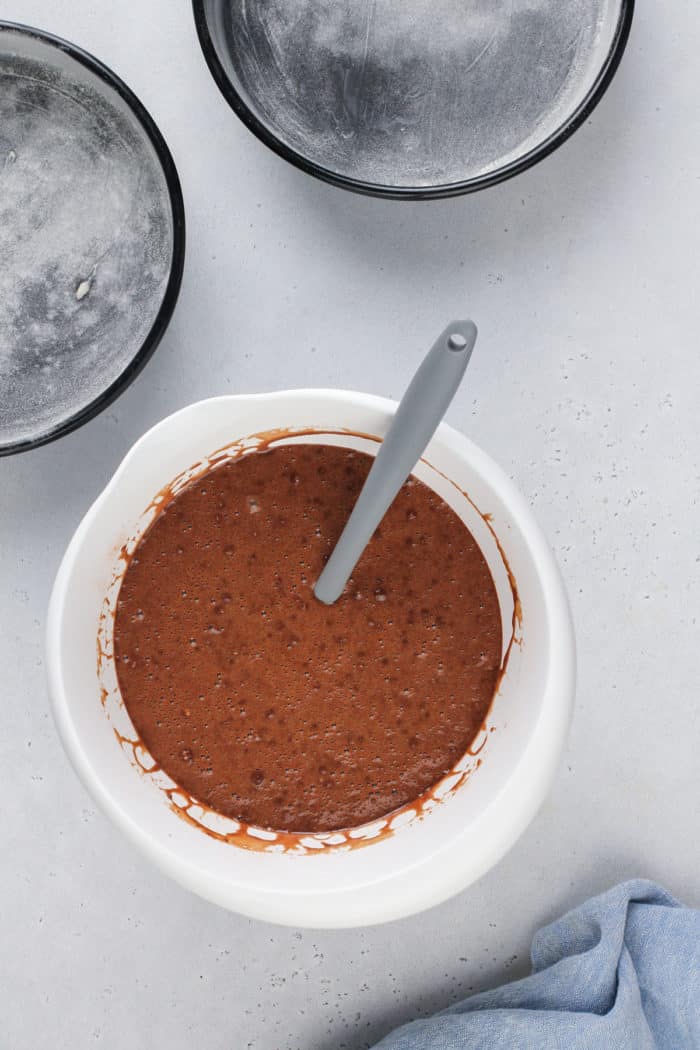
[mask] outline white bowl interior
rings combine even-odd
[[[552,559],[522,500],[499,469],[477,448],[446,426],[440,428],[415,473],[453,506],[475,536],[492,570],[501,605],[506,643],[511,635],[513,599],[502,551],[516,581],[522,614],[505,673],[486,723],[482,752],[466,762],[473,771],[464,783],[420,817],[357,848],[344,846],[291,855],[270,841],[268,850],[252,851],[219,840],[179,818],[154,777],[138,772],[115,737],[114,724],[101,705],[96,654],[97,623],[123,547],[145,527],[144,513],[155,495],[183,471],[238,439],[276,429],[346,430],[351,433],[303,438],[337,442],[374,453],[377,443],[356,434],[383,436],[391,420],[394,404],[380,399],[340,392],[303,391],[255,397],[220,398],[194,405],[163,421],[136,444],[81,524],[67,552],[52,598],[49,632],[49,676],[58,725],[70,755],[83,780],[110,815],[161,867],[190,888],[225,906],[270,919],[312,925],[350,925],[390,918],[435,903],[480,875],[511,845],[537,808],[554,769],[568,721],[573,681],[573,651],[566,603]]]

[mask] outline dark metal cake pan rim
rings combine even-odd
[[[628,41],[634,13],[635,0],[621,0],[620,14],[611,46],[596,78],[587,95],[563,124],[540,144],[516,160],[486,174],[444,185],[402,187],[373,183],[343,175],[316,163],[281,141],[253,111],[232,83],[218,57],[206,12],[206,0],[192,0],[196,30],[205,59],[211,74],[226,101],[249,130],[275,153],[302,171],[322,181],[359,194],[397,200],[430,200],[450,198],[494,186],[528,169],[555,151],[586,121],[602,98],[615,75]]]
[[[179,294],[184,266],[186,236],[184,203],[179,179],[172,155],[154,120],[135,94],[111,69],[94,56],[73,43],[55,35],[24,24],[0,20],[0,32],[36,39],[64,53],[87,69],[116,93],[126,104],[150,141],[165,179],[173,221],[173,242],[168,282],[159,310],[148,334],[118,377],[101,393],[85,406],[59,423],[30,438],[0,444],[0,457],[30,450],[51,442],[75,430],[96,416],[112,403],[134,380],[154,353],[170,322]]]

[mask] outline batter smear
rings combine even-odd
[[[226,462],[191,482],[164,506],[135,549],[123,579],[115,615],[114,642],[120,692],[139,736],[158,764],[189,795],[228,817],[271,830],[312,833],[352,827],[380,817],[418,798],[450,770],[469,747],[488,712],[498,680],[502,649],[501,619],[495,587],[483,555],[463,522],[441,498],[415,477],[407,481],[371,541],[340,600],[330,608],[315,600],[312,588],[353,507],[373,460],[368,454],[330,445],[294,444],[251,453]]]

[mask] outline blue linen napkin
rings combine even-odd
[[[700,1050],[700,912],[683,907],[660,887],[642,879],[623,883],[588,902],[536,933],[532,946],[533,974],[523,980],[471,997],[431,1018],[412,1022],[382,1040],[374,1050],[538,1050]]]

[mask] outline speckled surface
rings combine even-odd
[[[117,69],[139,93],[169,140],[184,183],[190,234],[183,293],[165,341],[135,385],[103,415],[57,444],[0,463],[0,650],[3,708],[0,760],[3,771],[0,978],[3,1046],[18,1050],[155,1045],[179,1050],[363,1050],[399,1021],[446,1005],[469,991],[525,973],[532,930],[570,905],[626,876],[641,874],[660,880],[689,903],[700,905],[698,633],[700,614],[700,440],[697,427],[697,317],[700,138],[695,130],[700,8],[642,4],[619,77],[590,122],[553,157],[517,180],[473,197],[424,206],[367,200],[315,183],[265,150],[233,117],[204,66],[187,7],[153,0],[138,21],[94,0],[7,0],[5,15],[33,21],[85,44]],[[351,386],[398,397],[447,316],[473,313],[482,331],[466,383],[448,416],[501,462],[526,493],[562,564],[577,621],[580,667],[577,712],[555,788],[532,827],[493,872],[470,890],[428,914],[387,927],[329,934],[280,929],[233,916],[198,900],[154,871],[94,809],[63,755],[48,713],[42,660],[46,602],[61,554],[78,520],[132,442],[162,415],[200,396],[307,384]]]

